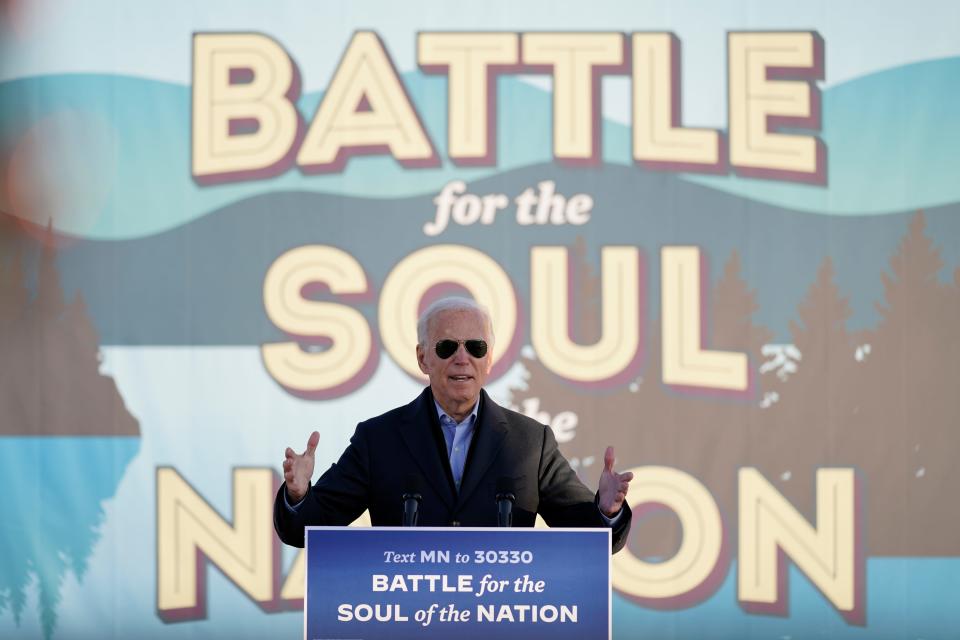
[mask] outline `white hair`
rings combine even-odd
[[[428,329],[431,322],[438,314],[448,311],[468,311],[475,312],[482,316],[488,332],[488,341],[492,347],[494,336],[491,318],[487,309],[472,299],[464,297],[446,297],[435,301],[428,306],[419,317],[417,324],[417,331],[418,343],[425,347],[428,336]]]

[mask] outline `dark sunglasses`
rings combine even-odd
[[[447,359],[454,355],[458,349],[460,344],[463,344],[470,355],[475,358],[481,358],[486,355],[488,347],[486,342],[481,339],[458,340],[446,339],[436,342],[435,351],[438,357],[442,359]]]

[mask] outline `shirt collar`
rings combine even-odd
[[[474,424],[478,415],[479,403],[479,397],[470,413],[461,424]],[[455,420],[444,411],[434,397],[434,402],[441,425],[443,422],[443,418],[446,417],[455,425],[459,424]]]

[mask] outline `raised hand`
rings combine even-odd
[[[604,469],[600,477],[598,494],[599,498],[599,509],[608,517],[613,518],[621,509],[629,487],[629,483],[633,478],[633,472],[617,473],[612,469],[615,463],[614,447],[610,446],[605,450],[604,463]]]
[[[306,449],[302,454],[296,454],[289,446],[285,452],[285,459],[283,463],[284,477],[288,499],[293,504],[300,502],[304,497],[309,488],[314,469],[315,459],[315,451],[320,439],[319,432],[315,431],[309,437]]]

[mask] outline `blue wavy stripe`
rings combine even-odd
[[[56,221],[64,232],[100,239],[134,238],[164,231],[255,194],[280,191],[299,191],[382,198],[406,197],[433,193],[451,179],[473,180],[552,160],[551,94],[506,75],[498,80],[497,167],[465,169],[452,165],[446,157],[446,79],[414,72],[403,77],[408,91],[443,161],[440,168],[406,170],[386,156],[353,157],[342,173],[305,176],[294,168],[273,179],[199,187],[190,175],[190,92],[189,87],[139,78],[97,75],[62,75],[29,78],[0,83],[0,158],[8,157],[30,127],[47,116],[68,110],[105,123],[99,136],[61,161],[65,185],[87,182],[89,172],[108,185],[108,197],[89,205],[80,199],[68,218]],[[960,76],[960,57],[908,65],[850,81],[823,92],[823,138],[828,148],[828,186],[819,187],[764,180],[683,174],[679,178],[754,200],[797,210],[838,215],[894,212],[960,201],[960,182],[954,178],[960,139],[960,89],[954,79]],[[603,156],[607,163],[630,165],[630,127],[607,121],[603,125]],[[303,95],[298,105],[308,122],[314,115],[322,93]],[[0,202],[9,211],[10,202]]]

